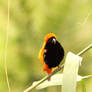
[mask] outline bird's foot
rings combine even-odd
[[[58,68],[61,69],[61,66],[59,65],[58,64]]]
[[[51,79],[51,78],[48,73],[48,81],[52,80]]]

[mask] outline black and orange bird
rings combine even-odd
[[[44,43],[39,53],[39,56],[38,57],[43,64],[44,64],[43,69],[47,72],[48,76],[52,71],[53,68],[57,66],[58,68],[59,66],[59,65],[62,60],[64,56],[64,50],[60,43],[57,41],[56,36],[55,34],[51,33],[50,33],[46,35],[44,41]]]

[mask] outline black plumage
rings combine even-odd
[[[59,65],[64,56],[64,50],[60,43],[58,42],[55,37],[51,37],[50,40],[49,38],[45,46],[45,52],[43,56],[44,56],[44,60],[46,64],[47,64],[49,68],[51,68],[55,67]],[[55,42],[54,44],[53,40],[57,41]]]

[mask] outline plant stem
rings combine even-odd
[[[57,68],[48,76],[46,76],[34,85],[29,87],[30,88],[28,88],[23,92],[28,92],[32,90],[32,89],[36,87],[46,80],[49,78],[47,77],[50,77],[55,74],[63,68],[64,68],[64,64],[60,66],[62,67],[61,68]],[[85,48],[80,52],[76,55],[79,55],[80,56],[86,52],[90,49],[92,48],[92,44],[91,44]]]
[[[7,24],[6,35],[5,46],[5,50],[4,55],[5,53],[4,58],[4,63],[5,75],[8,88],[9,92],[11,92],[11,90],[8,76],[7,61],[7,54],[8,42],[8,36],[9,32],[10,28],[9,30],[10,18],[10,0],[8,0],[8,7],[7,8],[8,14],[7,19],[8,17]]]
[[[86,92],[85,80],[83,79],[81,80],[82,92]]]
[[[79,55],[80,56],[86,52],[90,49],[92,48],[92,44],[89,45],[80,52],[76,55]]]

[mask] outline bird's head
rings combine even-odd
[[[50,33],[45,36],[45,40],[46,44],[48,42],[55,44],[56,44],[56,35],[52,33]]]

